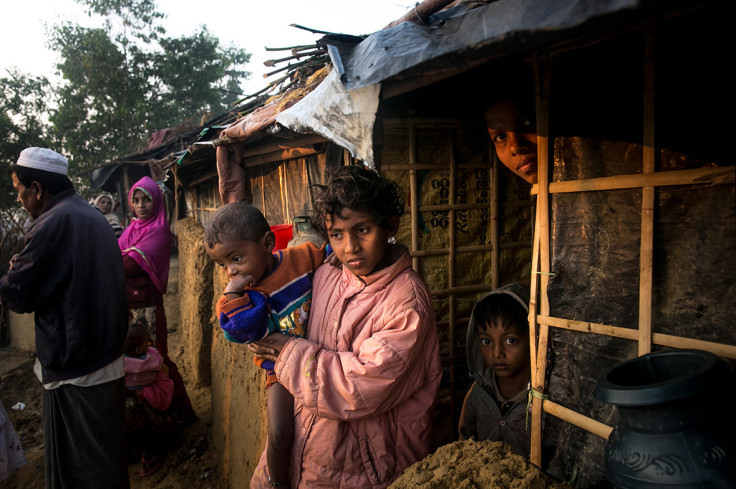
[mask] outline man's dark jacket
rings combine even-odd
[[[127,331],[128,306],[122,259],[112,228],[101,213],[86,202],[72,190],[66,190],[52,197],[25,235],[25,246],[6,275],[0,279],[0,295],[3,305],[16,312],[22,313],[35,312],[36,351],[41,364],[44,383],[78,377],[92,372],[108,364],[122,355],[123,344]]]

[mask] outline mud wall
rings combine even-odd
[[[23,350],[31,351],[35,351],[35,331],[34,314],[19,314],[7,309],[7,339],[10,346]]]
[[[181,323],[186,339],[185,354],[188,370],[194,373],[195,381],[203,385],[210,385],[212,390],[211,442],[221,456],[222,477],[230,489],[248,488],[251,477],[265,444],[267,431],[266,416],[265,385],[262,370],[254,366],[250,352],[242,345],[231,343],[225,340],[217,323],[215,312],[216,301],[227,282],[225,274],[213,264],[204,250],[202,239],[203,227],[192,219],[186,218],[177,223],[177,232],[179,243],[179,285],[181,309]]]
[[[185,355],[187,371],[192,372],[193,376],[192,380],[199,385],[207,386],[211,384],[210,360],[213,331],[213,318],[212,305],[213,289],[211,280],[213,264],[204,250],[202,240],[203,228],[190,217],[177,221],[177,230],[179,258],[180,319],[185,341]]]

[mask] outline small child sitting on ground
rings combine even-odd
[[[298,337],[305,336],[312,298],[312,279],[314,272],[323,262],[327,254],[325,246],[319,247],[310,242],[294,247],[274,252],[275,237],[262,213],[255,207],[245,202],[234,202],[220,208],[206,228],[204,238],[206,251],[216,264],[226,270],[230,280],[217,304],[217,313],[226,338],[237,343],[257,342],[275,331]],[[276,485],[288,479],[289,456],[294,433],[293,397],[276,379],[273,361],[253,360],[267,372],[268,443],[267,462],[272,483]]]
[[[527,427],[527,410],[531,371],[528,314],[529,292],[523,285],[516,283],[501,287],[484,296],[473,308],[467,332],[467,360],[470,373],[474,381],[465,398],[460,416],[459,431],[461,440],[467,439],[501,441],[509,445],[515,453],[528,458],[530,451],[530,431]]]
[[[124,345],[125,381],[127,391],[125,421],[131,448],[140,448],[142,452],[142,463],[141,476],[151,475],[161,467],[167,438],[173,434],[176,426],[176,419],[166,412],[172,404],[174,383],[168,376],[161,354],[154,348],[149,346],[149,338],[145,328],[140,323],[131,323]]]

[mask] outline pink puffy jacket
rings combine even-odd
[[[275,369],[278,379],[295,396],[295,434],[290,465],[290,488],[385,488],[410,465],[426,456],[430,447],[431,417],[441,378],[439,347],[431,298],[425,284],[410,267],[410,256],[404,247],[396,247],[399,257],[392,265],[366,277],[358,278],[348,271],[324,265],[317,270],[313,284],[313,301],[307,337],[290,340],[279,355]],[[251,481],[251,487],[268,488],[265,450]]]

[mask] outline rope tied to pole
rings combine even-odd
[[[549,395],[545,393],[540,392],[530,386],[528,388],[528,398],[526,414],[525,428],[528,432],[529,428],[529,414],[531,407],[533,396],[543,400],[549,399]]]

